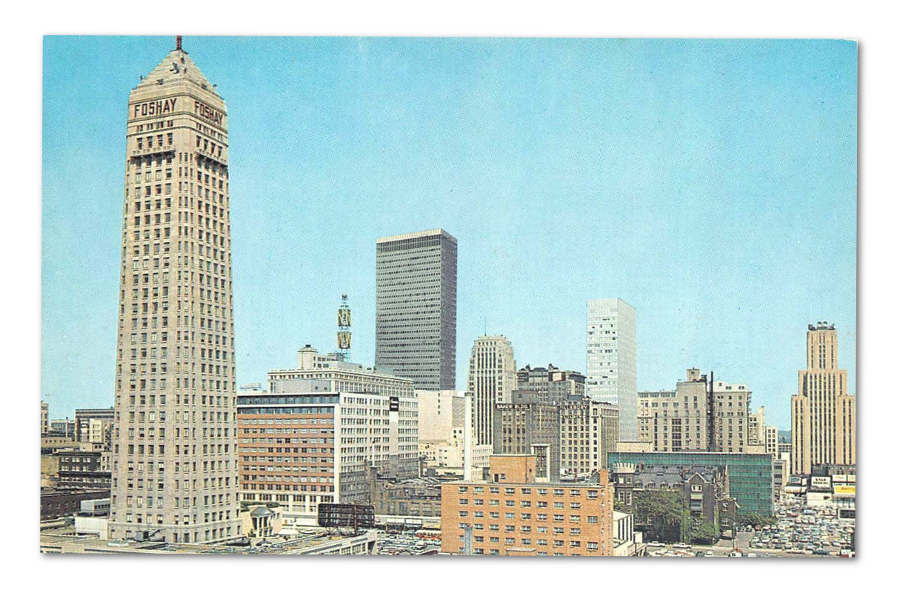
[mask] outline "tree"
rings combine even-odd
[[[642,490],[634,492],[634,510],[635,524],[643,527],[649,540],[667,542],[678,541],[682,540],[683,503],[680,491],[666,490]]]
[[[719,538],[720,532],[718,527],[715,523],[709,522],[703,522],[700,526],[692,528],[690,532],[691,541],[703,545],[713,545]]]
[[[757,513],[748,513],[740,515],[740,522],[743,526],[747,526],[757,528],[761,526],[772,525],[777,523],[777,518],[770,516],[764,516]]]

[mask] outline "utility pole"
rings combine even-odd
[[[468,556],[473,554],[473,528],[471,524],[467,524],[464,529],[464,555]]]

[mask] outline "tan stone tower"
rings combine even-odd
[[[799,371],[798,394],[792,396],[792,441],[791,474],[810,475],[813,465],[823,464],[834,465],[854,465],[856,452],[855,433],[855,396],[847,392],[847,370],[838,370],[838,339],[835,327],[820,321],[817,325],[809,325],[807,337],[807,369]]]
[[[114,457],[110,537],[163,539],[168,542],[216,542],[240,536],[237,493],[235,368],[233,334],[227,119],[225,104],[182,47],[180,36],[176,47],[130,94],[128,107],[127,148],[115,408]]]
[[[470,359],[468,378],[468,391],[473,394],[473,422],[476,445],[493,445],[494,411],[497,403],[511,403],[512,392],[517,386],[517,378],[513,347],[510,341],[502,335],[490,336],[485,335],[477,338],[474,343]]]

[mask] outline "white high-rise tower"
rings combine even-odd
[[[617,299],[589,299],[587,307],[587,376],[585,392],[591,400],[616,404],[619,409],[619,439],[623,441],[637,441],[637,420],[636,343],[636,310],[623,300]]]

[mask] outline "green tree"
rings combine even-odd
[[[682,530],[684,509],[680,491],[666,490],[643,490],[634,492],[634,508],[635,524],[643,527],[649,540],[667,542],[678,541],[682,540]]]
[[[713,545],[719,538],[720,532],[718,527],[715,523],[709,522],[703,522],[700,526],[692,528],[690,531],[690,538],[692,542],[704,545]]]
[[[761,526],[772,525],[777,523],[777,518],[770,516],[764,516],[757,513],[747,513],[741,515],[739,521],[741,525],[755,528],[759,528]]]

